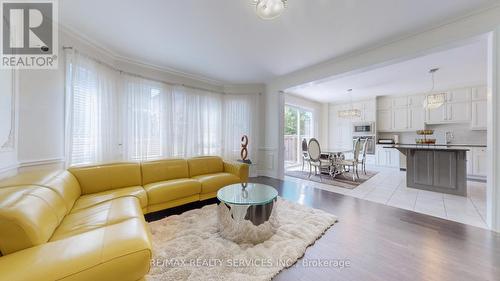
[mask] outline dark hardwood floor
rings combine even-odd
[[[304,256],[296,265],[281,272],[274,280],[285,281],[332,280],[500,280],[500,234],[474,227],[421,214],[310,187],[301,188],[294,183],[265,177],[252,178],[252,181],[274,186],[278,191],[280,196],[288,200],[323,210],[338,216],[339,222],[327,231],[315,244],[308,248]],[[146,216],[148,220],[156,220],[170,214],[181,213],[187,209],[198,207],[202,204],[213,203],[217,200],[210,200],[206,202],[197,203]],[[318,261],[326,262],[335,260],[349,260],[350,266],[345,268],[327,267],[305,267],[303,261],[313,262]]]

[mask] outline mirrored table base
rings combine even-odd
[[[219,203],[218,218],[220,235],[224,238],[240,244],[241,243],[259,244],[267,240],[275,234],[279,225],[276,207],[278,203],[277,199],[275,199],[269,203],[261,205],[240,205],[230,204],[223,202]]]

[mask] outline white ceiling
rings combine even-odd
[[[312,83],[287,90],[288,93],[320,102],[344,102],[352,99],[357,100],[386,95],[403,95],[429,92],[433,86],[429,70],[437,67],[441,69],[435,74],[435,90],[444,90],[468,86],[483,85],[487,83],[487,38],[478,38],[477,40],[466,45],[428,55],[353,75],[336,79],[332,78],[316,83]],[[347,95],[347,89],[353,89],[352,95]]]
[[[59,0],[61,24],[79,32],[120,55],[144,62],[231,83],[245,83],[262,82],[341,55],[387,40],[423,30],[492,4],[497,4],[499,0],[325,0],[288,0],[288,7],[280,18],[270,21],[261,20],[254,13],[250,0],[150,0],[146,1],[126,0]]]

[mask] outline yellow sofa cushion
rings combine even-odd
[[[140,204],[141,208],[146,208],[148,204],[148,200],[146,192],[142,186],[137,186],[135,187],[129,187],[117,189],[96,193],[81,196],[76,202],[72,210],[73,211],[91,207],[104,202],[119,198],[126,197],[134,197],[138,199]]]
[[[90,194],[115,189],[134,186],[141,186],[141,171],[139,163],[113,163],[115,164],[98,165],[94,166],[76,167],[70,168],[69,170],[77,179],[81,187],[82,194]]]
[[[84,209],[73,211],[65,217],[50,239],[50,241],[53,241],[62,239],[109,225],[115,224],[131,218],[142,218],[143,216],[142,210],[136,198],[134,197],[124,197],[109,201]]]
[[[63,171],[51,177],[37,183],[42,186],[48,187],[58,193],[64,201],[68,212],[72,209],[75,202],[81,195],[81,190],[78,181],[74,175],[67,171]]]
[[[211,193],[216,192],[221,188],[225,186],[241,182],[240,178],[239,178],[234,175],[230,173],[213,173],[215,174],[202,175],[193,177],[193,179],[200,181],[201,185],[201,194]]]
[[[149,205],[164,203],[170,201],[198,194],[201,192],[201,184],[199,181],[192,179],[176,179],[172,180],[154,183],[143,186],[148,195],[148,199]]]
[[[8,188],[0,188],[0,251],[5,255],[47,242],[66,214],[66,208],[65,203],[57,193],[48,188],[36,186],[20,186]]]
[[[48,243],[4,256],[0,258],[0,280],[33,280],[42,281],[65,280],[71,281],[104,280],[137,281],[141,279],[149,271],[151,262],[151,238],[148,227],[143,218],[134,218],[112,225],[100,228],[60,240]]]
[[[223,161],[220,157],[214,156],[208,156],[204,157],[198,157],[192,158],[187,160],[189,167],[189,174],[191,178],[196,176],[210,174],[219,173],[224,171]]]
[[[41,171],[24,172],[0,182],[0,188],[4,187],[27,186],[27,185],[34,186],[34,185],[46,187],[51,189],[58,193],[65,203],[67,212],[71,210],[74,203],[80,196],[81,192],[79,184],[76,178],[68,171]]]
[[[185,178],[189,178],[189,172],[187,160],[183,159],[167,159],[156,161],[144,162],[141,164],[142,176],[142,185],[175,179]]]

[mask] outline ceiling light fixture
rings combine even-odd
[[[338,111],[338,117],[346,119],[350,119],[357,118],[361,117],[361,111],[358,109],[354,109],[352,101],[352,89],[348,89],[347,91],[350,96],[351,101],[350,104],[350,109]]]
[[[287,0],[254,0],[253,3],[256,7],[256,13],[259,17],[263,19],[268,20],[274,19],[280,16],[283,11],[287,6]]]
[[[434,93],[435,85],[435,73],[440,70],[438,69],[440,68],[434,68],[429,71],[430,75],[431,73],[432,83],[432,88],[430,92],[425,99],[423,104],[424,108],[425,109],[430,110],[437,109],[444,105],[446,97],[446,93]]]

